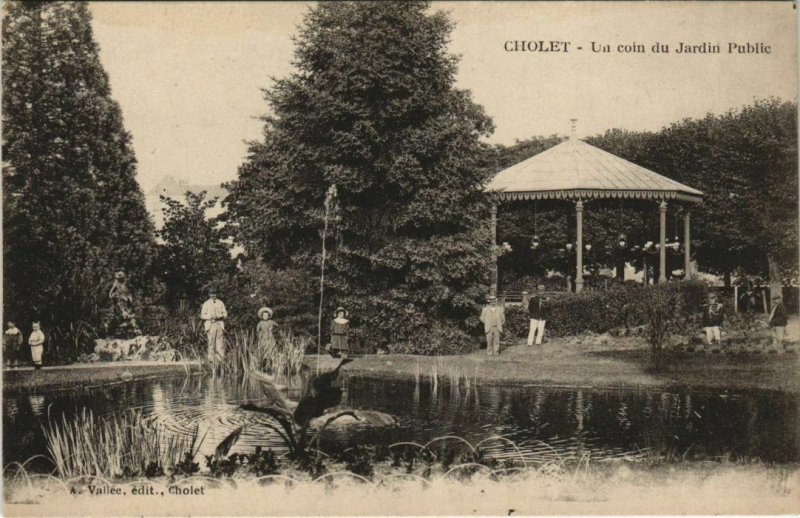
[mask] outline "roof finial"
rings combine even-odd
[[[576,118],[572,118],[570,119],[571,125],[571,133],[570,138],[576,138],[576,126],[578,119]]]

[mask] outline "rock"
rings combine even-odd
[[[394,416],[382,412],[367,410],[358,410],[353,411],[358,417],[358,419],[348,415],[339,418],[332,422],[326,429],[326,431],[343,431],[354,428],[380,428],[398,426],[398,421]],[[311,421],[310,425],[315,428],[320,428],[330,418],[341,412],[346,410],[341,410],[329,412]]]
[[[142,335],[129,339],[96,339],[94,353],[101,361],[140,360],[175,361],[177,355],[175,351],[169,347],[168,343],[159,336],[146,336]]]

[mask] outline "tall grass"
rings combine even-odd
[[[107,418],[96,419],[91,411],[85,410],[71,419],[62,416],[61,423],[51,422],[44,430],[48,452],[60,476],[66,478],[81,476],[95,476],[111,478],[127,476],[162,474],[174,468],[187,458],[193,458],[197,451],[197,427],[189,438],[169,435],[142,416],[141,411],[133,411]]]
[[[274,346],[268,346],[264,347],[259,344],[254,332],[236,330],[226,336],[227,343],[224,370],[228,374],[246,377],[249,372],[256,371],[262,371],[281,376],[292,376],[298,374],[302,367],[306,351],[313,345],[313,339],[305,335],[295,334],[290,331],[282,331],[278,333]]]
[[[148,322],[148,333],[166,337],[169,343],[185,358],[201,359],[206,357],[207,340],[203,322],[199,318],[199,310],[195,309],[186,301],[180,301],[179,305],[173,311],[171,315],[162,317]]]

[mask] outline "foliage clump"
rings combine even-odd
[[[108,77],[100,62],[91,27],[91,16],[86,2],[12,2],[5,6],[3,24],[3,143],[3,177],[4,315],[26,329],[31,320],[40,319],[47,332],[84,322],[98,328],[100,308],[108,305],[108,292],[115,270],[125,270],[130,286],[137,295],[149,291],[153,276],[152,267],[155,256],[154,228],[145,208],[144,197],[136,180],[136,162],[129,133],[125,130],[119,105],[112,99]]]
[[[264,140],[250,144],[248,160],[240,167],[237,181],[230,184],[226,218],[235,224],[235,238],[249,256],[262,258],[270,268],[299,270],[312,278],[319,278],[323,203],[327,189],[334,183],[339,195],[328,244],[325,315],[341,304],[352,313],[351,339],[363,348],[434,352],[428,344],[446,339],[454,350],[472,346],[469,317],[478,313],[478,303],[485,296],[490,255],[485,200],[481,191],[487,177],[480,138],[492,132],[491,122],[467,92],[454,88],[457,59],[446,51],[452,23],[444,13],[428,14],[426,2],[360,3],[323,3],[309,12],[296,43],[296,73],[278,81],[265,94],[272,114],[265,117]]]
[[[708,290],[707,285],[700,281],[684,281],[651,286],[617,286],[607,291],[586,291],[576,294],[567,292],[549,295],[550,300],[547,306],[547,331],[554,336],[572,336],[587,332],[602,334],[618,328],[625,329],[646,325],[653,316],[649,312],[652,308],[648,306],[655,294],[667,293],[678,315],[683,317],[679,323],[675,323],[675,332],[686,332],[691,326],[695,326]],[[506,311],[506,329],[511,336],[522,337],[527,336],[529,325],[527,311],[520,307],[508,307]]]

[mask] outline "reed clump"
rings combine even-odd
[[[193,465],[191,461],[199,449],[197,427],[192,435],[181,437],[169,434],[142,415],[141,411],[132,411],[106,418],[95,418],[92,412],[85,410],[68,420],[64,415],[60,422],[51,422],[43,429],[48,451],[60,477],[67,478],[90,476],[113,478],[142,476],[153,477],[181,471],[191,474]]]
[[[225,369],[227,373],[246,377],[249,372],[258,371],[278,375],[294,376],[300,372],[306,352],[313,344],[313,340],[309,336],[288,331],[278,332],[274,344],[260,345],[254,332],[236,330],[227,335],[227,348],[225,360]]]

